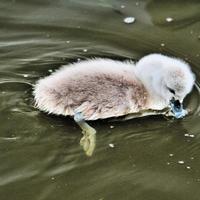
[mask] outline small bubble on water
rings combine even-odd
[[[83,49],[83,52],[87,52],[88,50],[87,49]]]
[[[123,9],[124,7],[125,9],[125,5],[124,5],[119,6]]]
[[[28,76],[28,74],[24,74],[23,77],[27,78]]]
[[[125,19],[124,17],[124,21],[126,24],[130,24],[135,22],[135,18],[133,17],[126,17]]]
[[[109,146],[110,148],[114,148],[115,147],[114,144],[110,143]]]
[[[159,44],[163,47],[166,45],[163,43]]]
[[[189,137],[194,138],[195,136],[196,135],[190,134]]]
[[[178,161],[178,164],[182,164],[186,163],[182,160]]]
[[[54,71],[51,69],[49,69],[48,72],[50,72],[50,73]]]
[[[70,42],[71,41],[67,41],[65,42],[69,44]]]
[[[191,169],[191,167],[190,166],[186,166],[187,169]]]
[[[167,17],[166,20],[168,22],[172,22],[174,19],[171,17]]]
[[[186,133],[186,134],[183,135],[186,137],[194,138],[195,136],[196,135]]]
[[[170,152],[169,156],[172,157],[175,155],[171,153]]]
[[[112,129],[115,127],[112,125],[109,127]]]

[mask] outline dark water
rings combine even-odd
[[[0,126],[0,200],[69,200],[133,200],[200,200],[200,109],[199,105],[200,99],[199,88],[197,84],[191,95],[187,97],[185,104],[191,111],[190,115],[181,120],[166,119],[162,117],[149,117],[122,122],[95,121],[91,124],[97,129],[97,146],[94,154],[90,159],[85,155],[80,146],[81,131],[71,119],[47,115],[33,108],[32,85],[36,80],[48,74],[62,65],[76,60],[97,56],[123,60],[128,59],[137,60],[148,53],[157,52],[182,58],[189,62],[196,75],[198,84],[200,73],[200,0],[172,0],[168,1],[162,0],[59,0],[0,0]],[[130,16],[135,17],[136,21],[131,24],[124,24],[123,19]],[[167,22],[166,17],[173,17],[173,22]]]

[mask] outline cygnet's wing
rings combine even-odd
[[[73,115],[78,112],[82,113],[82,114],[86,120],[94,120],[103,118],[116,117],[137,112],[145,108],[147,95],[145,88],[137,78],[134,73],[134,65],[130,63],[125,63],[117,61],[113,61],[108,59],[98,59],[96,60],[86,61],[72,65],[71,67],[66,67],[62,68],[50,76],[43,79],[37,83],[34,91],[36,103],[36,106],[40,109],[52,113],[60,115]]]

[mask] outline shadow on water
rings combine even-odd
[[[199,199],[200,172],[199,167],[200,163],[199,108],[200,94],[199,90],[200,64],[199,15],[200,3],[196,0],[173,1],[143,0],[134,1],[126,0],[99,0],[95,1],[91,0],[60,0],[56,1],[48,0],[43,1],[29,0],[1,0],[0,5],[0,108],[1,112],[0,119],[0,157],[1,161],[0,170],[0,200],[6,200],[10,199],[49,200],[59,199],[82,200],[130,199],[145,200],[158,199],[195,200]],[[93,156],[89,158],[83,152],[79,144],[82,135],[80,129],[70,118],[48,115],[34,108],[33,103],[32,88],[37,80],[53,72],[62,65],[83,59],[94,57],[106,57],[119,60],[132,59],[136,61],[142,56],[153,52],[157,52],[181,58],[189,62],[197,78],[196,86],[193,91],[185,100],[185,107],[190,110],[190,114],[183,119],[177,120],[155,116],[121,122],[99,121],[89,123],[98,130],[96,148]],[[135,17],[136,21],[132,24],[125,24],[123,19],[130,16]],[[173,18],[172,22],[165,21],[168,17]]]

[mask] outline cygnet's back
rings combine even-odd
[[[142,83],[136,77],[134,71],[134,63],[115,61],[108,59],[94,59],[92,60],[84,61],[66,66],[63,67],[59,70],[46,78],[39,80],[35,87],[34,93],[37,107],[44,111],[60,115],[69,115],[73,116],[75,113],[80,112],[86,120],[95,120],[101,118],[115,117],[137,112],[146,108],[147,100],[147,93]]]

